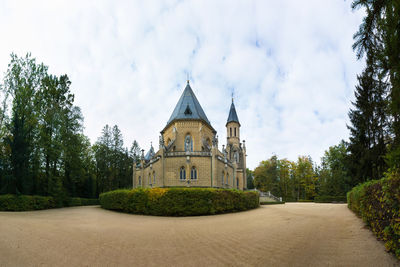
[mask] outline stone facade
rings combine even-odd
[[[215,131],[208,120],[188,82],[186,87],[166,126],[161,132],[159,144],[159,149],[155,154],[153,146],[145,156],[143,149],[140,163],[133,167],[133,187],[204,187],[245,189],[247,187],[246,180],[246,153],[245,142],[240,143],[240,125],[233,102],[231,108],[226,126],[228,135],[227,144],[223,146],[222,151],[218,150],[218,138]]]

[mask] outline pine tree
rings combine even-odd
[[[389,123],[389,134],[384,137],[385,141],[389,144],[389,151],[387,155],[388,163],[389,167],[396,168],[400,168],[400,59],[400,1],[396,0],[355,0],[352,4],[352,9],[365,8],[366,12],[363,22],[354,36],[355,42],[353,46],[357,53],[359,59],[367,55],[367,68],[372,68],[376,81],[381,81],[386,91],[381,95],[387,95],[387,107],[385,114]],[[369,64],[368,61],[371,56],[374,56],[373,64]],[[378,152],[374,152],[374,154],[380,153],[381,148],[377,148]]]
[[[386,169],[384,157],[387,151],[386,150],[385,140],[388,122],[387,117],[387,104],[385,98],[387,85],[378,80],[377,74],[374,69],[374,57],[370,54],[367,60],[367,65],[362,74],[358,76],[358,82],[355,93],[356,100],[353,104],[354,108],[350,110],[349,115],[351,126],[348,126],[350,133],[350,140],[348,149],[350,153],[349,160],[349,167],[352,179],[353,186],[361,182],[373,179],[380,179]]]

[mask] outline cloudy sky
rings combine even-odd
[[[361,72],[364,63],[357,60],[351,48],[352,38],[362,20],[363,12],[351,10],[351,2],[342,0],[272,1],[197,1],[0,1],[0,78],[2,79],[12,52],[22,56],[29,52],[40,61],[49,66],[49,72],[57,75],[68,74],[76,101],[84,116],[85,133],[95,143],[105,124],[118,125],[123,133],[125,145],[129,147],[135,138],[147,151],[152,141],[158,149],[158,137],[170,116],[184,88],[188,74],[193,89],[212,125],[218,132],[220,146],[226,142],[225,126],[233,91],[238,115],[241,125],[241,138],[246,140],[249,168],[253,168],[273,154],[296,161],[298,155],[310,155],[317,163],[328,147],[339,143],[341,139],[348,139],[347,114],[353,99],[357,73]]]

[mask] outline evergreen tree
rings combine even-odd
[[[397,0],[355,0],[352,5],[353,9],[365,8],[366,14],[363,21],[354,37],[355,41],[353,47],[357,52],[357,57],[362,58],[366,53],[367,57],[367,69],[372,67],[372,70],[366,70],[368,74],[374,73],[373,78],[378,81],[385,81],[381,89],[385,89],[384,95],[388,95],[388,103],[386,113],[389,122],[390,135],[383,137],[389,145],[389,151],[387,156],[389,167],[400,168],[400,59],[400,2]],[[378,170],[380,163],[375,168],[379,174],[383,172]],[[374,156],[382,150],[379,147],[378,152],[374,152]],[[376,172],[371,174],[370,170],[371,177],[375,177]],[[372,65],[369,61],[372,56],[373,58]]]
[[[358,82],[355,93],[356,100],[353,104],[354,108],[350,110],[349,115],[351,126],[348,126],[350,132],[349,153],[349,169],[353,180],[352,185],[372,179],[380,179],[386,169],[384,157],[387,152],[385,142],[388,121],[387,116],[387,107],[385,99],[385,95],[386,85],[377,79],[377,75],[374,69],[374,60],[371,54],[367,61],[367,66],[363,72],[358,78]]]

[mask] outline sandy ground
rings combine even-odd
[[[131,215],[104,210],[97,206],[68,208],[28,212],[0,212],[0,266],[140,266],[145,265],[158,266],[396,266],[400,266],[400,262],[385,251],[383,243],[376,240],[372,233],[365,228],[361,220],[348,210],[345,204],[292,203],[283,205],[263,206],[255,210],[225,215],[178,218]]]

